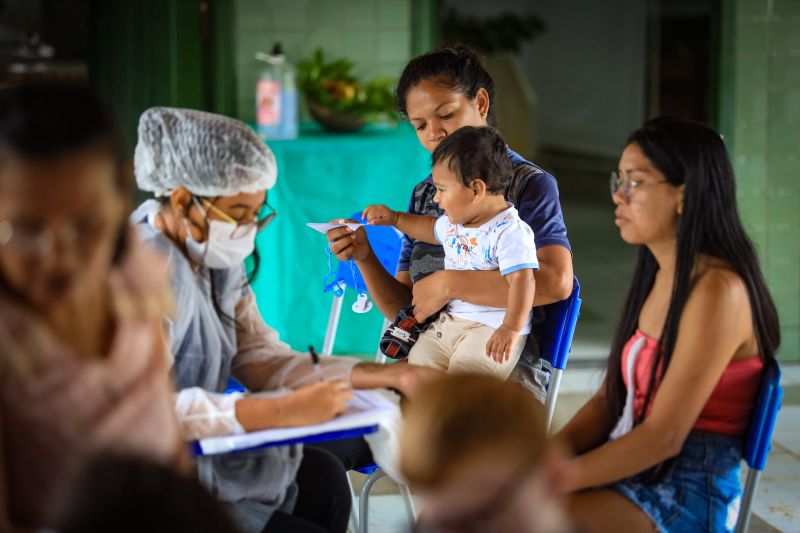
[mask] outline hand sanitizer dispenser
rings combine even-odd
[[[256,120],[258,133],[266,141],[274,140],[293,139],[297,137],[298,131],[298,94],[296,82],[296,72],[294,66],[287,61],[280,44],[276,43],[269,55],[259,51],[255,55],[256,59],[266,62],[266,68],[261,72],[256,88]]]

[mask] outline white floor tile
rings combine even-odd
[[[800,476],[800,462],[796,457],[784,453],[779,449],[773,447],[765,472],[761,476],[759,486],[753,506],[753,512],[766,522],[781,531],[792,532],[800,531]]]
[[[370,496],[369,533],[402,533],[410,531],[405,509],[404,504],[400,495],[376,495]],[[415,500],[415,503],[419,509],[419,502]]]

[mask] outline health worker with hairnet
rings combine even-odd
[[[276,215],[267,202],[268,190],[276,184],[277,170],[274,155],[247,125],[231,118],[193,110],[160,107],[146,110],[140,118],[134,163],[138,188],[154,193],[156,199],[144,202],[131,216],[143,239],[166,255],[177,308],[169,322],[174,374],[178,391],[176,408],[187,439],[325,422],[343,411],[354,389],[391,387],[407,395],[431,374],[425,369],[408,365],[374,365],[346,357],[326,357],[321,360],[321,382],[308,355],[294,351],[261,319],[242,261],[255,251],[255,237]],[[212,457],[208,483],[219,500],[228,503],[235,517],[245,531],[346,531],[351,499],[342,464],[327,451],[294,445]],[[231,376],[244,385],[248,393],[223,394]]]

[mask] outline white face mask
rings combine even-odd
[[[245,258],[252,254],[255,248],[256,229],[255,224],[243,235],[235,239],[231,237],[237,228],[236,223],[207,219],[208,227],[208,238],[203,244],[193,239],[187,220],[185,220],[187,235],[185,242],[187,252],[192,260],[214,269],[226,269],[241,264]],[[198,204],[198,208],[205,214],[205,210]]]

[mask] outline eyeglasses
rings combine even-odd
[[[215,213],[226,221],[235,224],[236,227],[231,235],[231,239],[239,239],[246,235],[255,227],[256,233],[263,231],[266,227],[270,225],[277,215],[277,211],[273,208],[265,201],[264,207],[269,208],[269,213],[262,217],[251,222],[242,222],[235,219],[216,206],[206,198],[201,198],[202,202],[205,207]]]
[[[609,184],[610,186],[610,191],[612,198],[619,191],[621,190],[626,203],[629,203],[636,188],[645,183],[644,181],[632,179],[629,174],[615,172],[611,172]],[[667,179],[650,183],[654,184],[659,184],[668,183]]]
[[[0,220],[0,246],[6,246],[15,248],[21,252],[30,254],[37,253],[44,255],[51,253],[57,245],[67,248],[75,246],[81,247],[92,240],[102,228],[102,223],[97,222],[75,221],[64,226],[58,232],[50,229],[45,229],[23,222],[15,223],[8,219]]]

